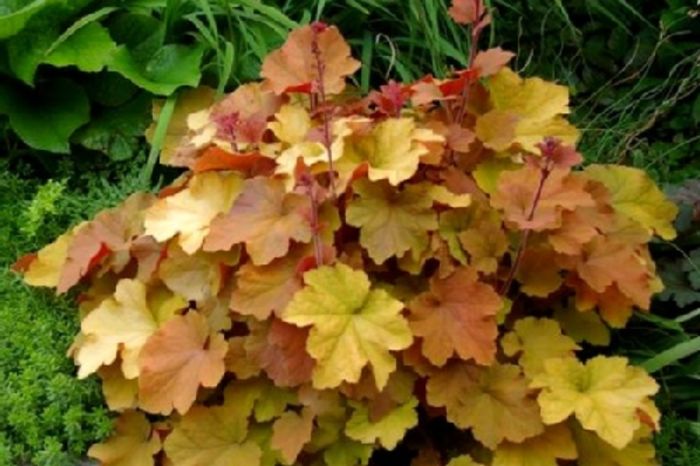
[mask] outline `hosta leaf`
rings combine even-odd
[[[282,315],[284,321],[300,326],[312,326],[307,344],[307,350],[317,363],[313,373],[314,387],[319,389],[337,387],[342,381],[357,382],[364,367],[369,363],[373,371],[377,387],[381,390],[386,384],[389,374],[396,369],[396,361],[389,351],[405,349],[412,343],[412,336],[406,320],[400,314],[404,305],[382,290],[373,289],[366,274],[339,263],[334,266],[327,266],[307,272],[304,276],[306,287],[297,293]]]
[[[113,55],[108,66],[109,70],[120,74],[141,88],[158,95],[170,95],[180,87],[184,86],[197,87],[201,76],[200,63],[205,49],[201,45],[190,46],[171,44],[161,46],[145,63],[139,62],[125,46],[119,46]]]
[[[0,83],[0,113],[8,116],[11,128],[29,146],[36,149],[59,153],[68,153],[70,149],[69,140],[74,131],[89,121],[90,105],[84,89],[68,79],[56,78],[40,85],[36,91],[31,91],[27,88],[4,82]]]
[[[612,196],[612,206],[619,213],[630,218],[647,229],[667,240],[672,240],[676,235],[673,223],[678,213],[678,207],[666,197],[649,176],[643,171],[634,167],[603,165],[590,165],[584,172],[588,178],[595,180],[604,184]]]
[[[152,413],[169,414],[174,409],[181,413],[186,413],[194,402],[199,386],[214,387],[219,383],[224,374],[224,358],[229,348],[222,335],[211,331],[205,317],[196,312],[190,312],[184,316],[175,316],[164,324],[144,345],[140,354],[139,398],[142,409]]]
[[[43,62],[52,66],[61,67],[74,66],[83,72],[96,72],[101,70],[112,60],[112,55],[117,48],[117,44],[112,40],[107,29],[98,23],[93,22],[83,26],[63,41],[46,56]]]
[[[150,96],[144,93],[137,96],[125,104],[117,108],[112,108],[91,119],[90,123],[79,129],[72,137],[72,142],[79,144],[89,149],[100,151],[111,159],[116,161],[125,160],[133,157],[142,146],[142,136],[148,125],[149,120]]]
[[[527,382],[517,366],[496,364],[489,367],[480,367],[461,362],[453,362],[430,375],[427,385],[427,401],[431,406],[446,407],[448,420],[460,428],[473,430],[475,438],[489,448],[493,449],[504,440],[519,443],[526,439],[541,434],[544,430],[536,401],[530,397]]]
[[[632,441],[634,434],[641,424],[637,411],[642,408],[644,401],[658,391],[658,385],[644,370],[628,365],[627,358],[598,356],[589,360],[585,365],[572,357],[557,359],[550,359],[544,362],[544,371],[533,380],[532,387],[543,389],[538,397],[544,422],[548,424],[558,424],[574,414],[585,429],[592,430],[601,438],[617,449],[622,449]]]
[[[134,411],[126,411],[115,421],[115,432],[103,443],[93,445],[87,452],[89,457],[99,460],[102,465],[109,466],[153,466],[155,462],[154,455],[161,450],[161,444],[158,434],[152,431],[151,425],[142,413]]]
[[[454,353],[463,360],[473,359],[479,364],[490,364],[495,356],[497,331],[496,315],[502,306],[501,298],[490,285],[479,282],[477,272],[468,268],[460,268],[446,279],[432,278],[430,291],[419,295],[409,304],[410,313],[409,320],[414,336],[422,337],[422,352],[436,366],[443,366]]]
[[[346,214],[347,222],[351,225],[361,228],[360,237],[360,244],[366,248],[370,256],[379,265],[392,256],[400,257],[409,250],[416,260],[428,246],[428,232],[438,228],[437,215],[432,209],[433,202],[421,186],[409,185],[397,192],[386,182],[375,183],[365,180],[361,180],[353,184],[353,188],[359,197],[350,202]]]

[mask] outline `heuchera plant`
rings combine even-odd
[[[373,464],[535,466],[644,466],[656,464],[651,438],[660,416],[651,398],[659,388],[650,376],[621,357],[595,355],[610,339],[609,327],[623,327],[634,309],[648,310],[651,296],[662,288],[646,245],[654,234],[671,240],[676,209],[642,171],[622,166],[594,165],[577,170],[582,158],[574,148],[579,133],[564,117],[569,113],[567,88],[535,78],[524,79],[506,66],[514,55],[498,48],[478,52],[477,43],[490,18],[481,0],[456,0],[450,16],[471,28],[472,46],[467,68],[444,80],[427,76],[411,84],[388,83],[363,98],[345,82],[360,67],[337,29],[319,22],[292,31],[287,42],[264,61],[261,82],[248,84],[209,106],[212,93],[200,88],[181,97],[161,161],[188,170],[156,196],[140,192],[17,263],[28,284],[66,291],[82,281],[88,285],[80,294],[81,330],[70,350],[81,378],[98,373],[108,406],[120,413],[113,436],[88,452],[104,464],[199,466],[317,465],[344,466]]]

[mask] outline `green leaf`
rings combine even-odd
[[[650,373],[654,373],[667,366],[675,363],[682,359],[697,353],[700,353],[700,335],[690,340],[677,344],[642,363],[640,366]]]
[[[95,118],[87,125],[76,132],[72,141],[90,149],[100,151],[113,160],[123,160],[128,159],[135,155],[142,143],[142,136],[150,121],[151,97],[147,94],[143,93],[123,106],[114,109],[110,109]]]
[[[21,31],[34,14],[43,9],[47,4],[51,3],[50,0],[35,0],[21,7],[21,2],[4,2],[0,7],[0,13],[3,13],[0,17],[0,39],[5,39],[14,35]]]
[[[112,40],[107,29],[97,23],[91,23],[78,30],[60,43],[45,59],[45,63],[58,67],[75,66],[82,71],[89,72],[97,72],[101,70],[110,62],[112,55],[117,48],[117,44]]]
[[[89,120],[90,106],[86,94],[82,88],[70,80],[58,78],[49,82],[43,87],[33,91],[25,87],[0,81],[0,113],[8,116],[11,127],[26,144],[33,148],[50,152],[69,153],[69,139],[72,133]]]
[[[201,77],[200,64],[204,49],[200,46],[190,46],[169,44],[160,48],[152,58],[145,63],[140,63],[134,58],[126,47],[120,46],[116,51],[108,68],[112,71],[119,73],[141,88],[158,95],[169,95],[182,86],[197,86]]]

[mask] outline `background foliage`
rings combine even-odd
[[[171,96],[179,87],[204,82],[221,91],[257,76],[260,59],[281,43],[290,27],[321,17],[339,26],[365,64],[356,84],[365,89],[387,77],[411,79],[430,71],[439,76],[460,63],[468,46],[467,36],[447,19],[444,0],[113,0],[8,0],[0,2],[0,108],[3,136],[0,196],[2,203],[0,301],[0,337],[11,344],[0,356],[0,370],[18,380],[2,387],[21,409],[0,409],[0,429],[5,437],[4,457],[44,464],[77,454],[105,432],[106,420],[94,387],[76,382],[64,353],[77,324],[69,303],[24,288],[5,269],[20,253],[37,248],[71,225],[143,186],[141,174],[148,150],[141,135],[150,122],[151,98]],[[700,65],[700,12],[695,0],[646,1],[642,0],[492,0],[495,19],[490,41],[518,53],[516,68],[570,85],[574,95],[574,122],[585,131],[582,148],[589,161],[626,162],[646,169],[663,183],[677,183],[700,176]],[[700,287],[695,276],[698,226],[686,214],[684,234],[676,245],[658,244],[655,251],[670,290],[656,306],[658,318],[641,320],[616,338],[618,347],[641,363],[651,359],[664,386],[667,428],[658,443],[666,464],[697,465],[700,397],[692,387],[699,376],[697,296]],[[33,381],[36,373],[55,374],[52,390],[38,391]],[[47,419],[47,424],[28,427],[27,419]],[[661,361],[652,359],[658,352],[667,355]],[[34,337],[27,341],[28,328],[34,328]],[[52,433],[37,438],[33,430]]]

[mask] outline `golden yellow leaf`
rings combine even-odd
[[[137,407],[138,391],[138,383],[137,379],[126,379],[123,374],[119,362],[109,366],[105,366],[99,369],[98,373],[102,381],[102,392],[108,407],[114,411],[122,411],[126,409],[132,409]]]
[[[579,347],[571,338],[562,334],[561,329],[556,321],[543,318],[527,317],[517,321],[512,332],[505,334],[501,340],[501,345],[505,354],[510,357],[520,353],[519,362],[525,374],[531,379],[544,370],[544,364],[548,359],[572,356]]]
[[[578,131],[561,116],[570,113],[569,104],[569,93],[567,87],[544,81],[539,78],[521,78],[509,68],[503,68],[488,80],[488,87],[493,110],[478,118],[476,126],[477,136],[490,148],[502,152],[516,143],[529,152],[538,153],[537,145],[547,137],[555,137],[569,145],[574,145],[579,137]]]
[[[632,167],[608,165],[590,165],[584,172],[586,177],[604,184],[610,193],[612,206],[618,213],[635,221],[648,230],[667,240],[675,239],[676,233],[673,223],[678,213],[678,207],[668,199],[649,176],[642,170]]]
[[[567,460],[573,460],[577,458],[577,450],[570,431],[565,423],[552,426],[548,426],[543,434],[526,440],[520,443],[503,442],[495,451],[492,466],[558,466],[558,459]]]
[[[392,256],[399,257],[410,250],[415,260],[419,259],[422,253],[428,247],[428,232],[438,228],[437,215],[432,209],[433,203],[421,185],[408,185],[401,191],[397,191],[385,182],[375,183],[365,180],[359,180],[353,184],[353,188],[359,196],[349,203],[346,215],[347,222],[352,226],[361,227],[360,244],[367,249],[370,257],[379,265]]]
[[[137,280],[123,279],[118,283],[113,297],[106,299],[81,322],[81,330],[86,339],[75,351],[75,360],[80,366],[78,377],[83,378],[93,373],[102,366],[112,364],[119,353],[122,360],[122,370],[127,379],[133,379],[139,375],[138,358],[141,350],[148,339],[158,328],[158,324],[147,304],[145,284]]]
[[[191,179],[187,188],[173,195],[160,200],[146,211],[145,224],[145,233],[152,236],[158,241],[164,241],[178,235],[178,241],[183,250],[188,254],[192,254],[200,248],[205,238],[209,233],[210,225],[216,216],[228,211],[241,190],[242,180],[238,174],[227,172],[206,172],[195,176]]]
[[[386,385],[389,375],[396,369],[396,361],[389,351],[405,349],[412,343],[412,336],[407,322],[400,314],[404,305],[381,289],[371,289],[371,284],[365,272],[354,270],[341,263],[331,266],[326,266],[304,273],[306,287],[296,293],[294,297],[282,314],[282,320],[298,326],[312,326],[307,343],[307,351],[318,362],[313,372],[313,386],[318,389],[338,387],[344,380],[353,383],[359,380],[363,368],[369,363],[373,371],[377,387],[381,390]]]
[[[151,425],[142,413],[134,411],[126,411],[115,421],[115,432],[105,442],[91,446],[87,453],[89,457],[99,460],[101,465],[106,466],[153,466],[155,462],[153,456],[161,450],[161,443],[157,433],[152,432]]]
[[[632,441],[623,448],[619,449],[602,440],[595,434],[585,430],[574,421],[572,429],[578,452],[578,466],[659,466],[656,457],[654,445],[649,429],[644,426],[637,430]]]
[[[542,389],[538,398],[544,422],[548,424],[558,424],[574,414],[584,428],[595,432],[598,436],[618,449],[622,449],[632,441],[635,432],[641,425],[637,411],[647,399],[658,391],[658,385],[643,369],[628,365],[627,359],[622,357],[611,357],[597,356],[583,364],[573,357],[548,360],[544,362],[544,371],[536,376],[531,386]]]
[[[60,236],[53,242],[41,249],[33,260],[24,274],[24,281],[31,286],[56,288],[61,277],[61,273],[68,256],[68,250],[74,234],[71,231]]]
[[[566,335],[570,336],[575,342],[582,342],[584,341],[597,346],[606,346],[610,344],[610,331],[600,317],[598,313],[590,311],[580,311],[572,307],[563,307],[555,310],[553,317],[558,321]]]

